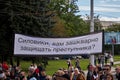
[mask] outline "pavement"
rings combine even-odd
[[[114,62],[114,64],[120,64],[120,61],[116,61],[118,62]]]

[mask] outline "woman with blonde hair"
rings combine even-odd
[[[82,72],[81,74],[78,69],[79,68],[75,68],[73,73],[72,74],[70,78],[70,80],[85,80],[85,77]]]

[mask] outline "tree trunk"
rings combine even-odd
[[[10,63],[13,67],[13,57],[11,55],[10,59]]]
[[[20,66],[20,60],[18,56],[17,59],[17,66]]]

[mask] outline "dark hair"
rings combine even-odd
[[[1,71],[0,69],[0,74],[3,73],[2,69]]]

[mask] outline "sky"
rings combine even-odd
[[[102,21],[120,21],[120,0],[94,0],[94,16],[95,16],[99,15],[99,19]],[[77,4],[79,8],[80,12],[76,14],[82,15],[83,18],[87,17],[85,16],[87,15],[85,14],[90,15],[90,1],[92,0],[78,0]]]

